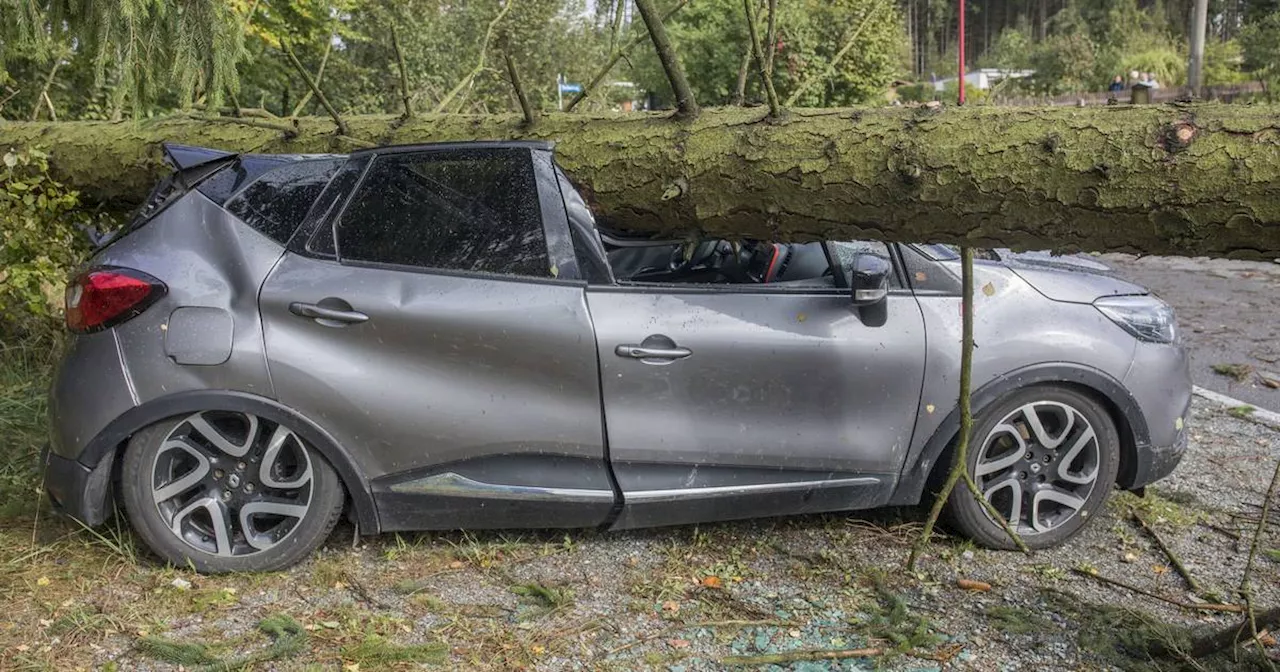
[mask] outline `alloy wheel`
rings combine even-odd
[[[1019,534],[1032,535],[1050,531],[1079,515],[1097,484],[1101,461],[1098,434],[1083,413],[1069,405],[1054,401],[1036,401],[1021,406],[1006,415],[984,438],[978,453],[974,476],[983,495]]]
[[[222,557],[243,556],[258,553],[276,546],[293,532],[310,511],[313,486],[313,471],[308,446],[289,428],[248,413],[205,411],[188,416],[168,434],[155,456],[151,470],[151,497],[164,523],[179,539],[197,550]]]

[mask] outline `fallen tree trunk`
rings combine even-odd
[[[225,120],[215,123],[182,118],[135,123],[0,123],[0,146],[38,145],[50,152],[56,174],[91,199],[139,201],[160,173],[158,143],[165,140],[240,151],[279,152],[349,151],[369,143],[389,144],[468,139],[536,138],[556,141],[558,161],[584,189],[597,212],[609,225],[628,230],[784,239],[820,237],[949,242],[975,245],[1257,258],[1280,258],[1280,107],[1191,105],[1044,109],[979,107],[792,110],[782,121],[768,121],[765,109],[708,109],[692,120],[678,121],[657,113],[599,117],[550,114],[528,129],[517,115],[490,116],[432,115],[405,121],[390,116],[346,118],[352,140],[334,135],[332,122],[316,118],[300,120],[292,133]]]

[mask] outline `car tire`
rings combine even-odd
[[[129,440],[121,467],[120,492],[129,519],[135,531],[158,557],[176,566],[189,566],[202,573],[273,571],[290,566],[305,558],[327,538],[342,513],[346,493],[338,475],[315,449],[283,425],[247,413],[206,411],[164,420],[139,431]]]
[[[1081,531],[1100,511],[1116,482],[1121,450],[1118,432],[1110,415],[1097,401],[1073,389],[1059,386],[1036,386],[1017,391],[983,410],[975,419],[966,468],[990,503],[1007,520],[1017,517],[1016,529],[1027,548],[1040,549],[1059,545]],[[946,519],[954,530],[986,548],[1013,549],[1017,546],[961,481],[945,504]]]

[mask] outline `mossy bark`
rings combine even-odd
[[[54,173],[93,199],[139,201],[160,173],[158,142],[165,140],[240,151],[277,152],[346,152],[369,142],[384,144],[470,139],[536,138],[556,141],[558,161],[583,188],[601,218],[617,228],[682,234],[691,230],[732,237],[876,239],[948,242],[972,245],[1258,258],[1280,258],[1280,107],[1197,105],[1050,109],[985,107],[792,110],[784,120],[768,120],[766,109],[712,109],[689,121],[652,113],[608,116],[546,115],[535,128],[525,128],[520,116],[425,115],[406,122],[391,116],[354,116],[347,120],[352,139],[336,136],[328,119],[300,119],[295,134],[237,124],[175,119],[130,123],[0,123],[0,146],[42,146],[53,155]]]

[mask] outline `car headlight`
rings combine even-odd
[[[1093,305],[1115,323],[1142,341],[1158,343],[1172,343],[1176,336],[1175,315],[1172,307],[1152,295],[1108,296],[1095,300]]]

